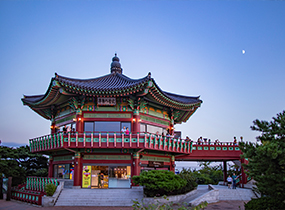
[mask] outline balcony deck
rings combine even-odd
[[[167,137],[158,136],[154,134],[146,133],[141,133],[125,135],[120,133],[105,133],[101,132],[95,133],[75,133],[71,132],[65,133],[60,133],[38,137],[39,138],[30,139],[30,148],[31,152],[47,152],[62,149],[88,148],[93,149],[95,148],[100,149],[126,149],[143,149],[170,152],[180,156],[175,159],[180,160],[211,160],[234,159],[239,159],[241,152],[238,146],[231,143],[223,142],[217,144],[213,143],[205,143],[197,144],[193,142]]]

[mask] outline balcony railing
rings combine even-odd
[[[177,139],[170,137],[162,136],[149,133],[141,133],[133,134],[131,133],[128,135],[120,133],[110,132],[82,133],[74,132],[70,132],[64,133],[60,132],[60,133],[50,135],[46,135],[38,138],[30,139],[30,150],[33,152],[49,151],[51,150],[65,148],[118,148],[145,149],[158,150],[178,153],[185,154],[189,154],[193,151],[198,150],[207,151],[239,151],[238,145],[231,142],[203,142],[198,143],[181,139]]]
[[[131,133],[128,135],[120,133],[108,132],[88,133],[86,132],[82,133],[74,132],[62,133],[47,135],[38,138],[30,139],[30,148],[31,152],[35,152],[46,151],[63,148],[122,148],[143,149],[147,149],[167,151],[172,152],[185,154],[189,154],[191,151],[192,142],[173,138],[164,136],[157,135],[148,133],[141,133],[133,134]]]

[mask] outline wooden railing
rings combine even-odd
[[[59,133],[51,135],[48,135],[32,139],[30,139],[30,150],[33,152],[46,151],[61,148],[138,148],[142,148],[167,151],[186,154],[191,152],[191,148],[192,142],[179,139],[175,139],[170,137],[163,136],[146,133],[142,133],[132,134],[127,135],[120,133],[109,132],[87,133],[70,132],[66,133]]]
[[[21,201],[39,205],[43,204],[42,203],[42,196],[46,195],[45,191],[45,188],[47,184],[51,183],[58,187],[59,183],[56,179],[52,178],[42,177],[27,177],[25,187],[17,188],[13,188],[12,191],[12,199],[19,200]]]

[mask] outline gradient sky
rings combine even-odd
[[[176,130],[181,130],[183,138],[187,135],[194,140],[201,136],[222,141],[232,141],[233,136],[243,136],[246,141],[254,141],[259,133],[249,130],[254,119],[270,120],[278,113],[284,110],[285,99],[284,95],[285,85],[285,1],[191,1],[110,1],[35,1],[10,1],[0,0],[0,7],[0,125],[0,138],[4,144],[28,144],[28,139],[44,135],[49,133],[50,122],[46,120],[21,103],[23,95],[36,95],[45,93],[55,72],[63,76],[86,79],[109,74],[111,61],[116,51],[118,53],[124,74],[132,78],[142,78],[150,72],[157,83],[164,91],[191,96],[200,96],[203,101],[202,105],[187,122],[176,126]]]

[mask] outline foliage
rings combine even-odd
[[[184,180],[188,181],[187,182],[186,187],[185,185],[184,191],[187,192],[194,190],[195,186],[196,188],[198,184],[197,185],[196,180],[192,173],[193,172],[189,169],[185,169],[183,168],[181,172],[177,175],[179,176]]]
[[[47,196],[53,196],[54,192],[55,192],[57,187],[53,184],[51,183],[50,183],[46,185],[45,190]]]
[[[203,167],[199,170],[196,170],[192,171],[189,169],[187,169],[187,170],[183,168],[184,169],[180,172],[182,173],[183,171],[188,173],[189,175],[189,176],[193,177],[193,178],[197,184],[218,184],[218,182],[223,180],[223,174],[222,167],[221,165],[215,166],[210,166],[210,162],[203,162],[198,166]]]
[[[180,176],[176,175],[172,172],[171,171],[159,170],[154,170],[150,171],[146,171],[142,172],[139,176],[133,176],[132,181],[136,184],[140,184],[138,185],[144,186],[144,192],[146,196],[150,197],[168,195],[175,195],[180,193],[182,188],[185,188],[187,184],[187,181],[182,179]]]
[[[280,202],[280,200],[268,197],[263,197],[256,199],[252,199],[252,200],[245,204],[245,210],[276,210],[285,209],[285,204],[284,202]]]
[[[250,171],[247,173],[257,182],[256,185],[261,195],[268,197],[252,202],[258,204],[267,201],[271,201],[270,198],[278,200],[280,204],[285,201],[285,175],[285,110],[281,113],[277,114],[277,118],[275,116],[271,122],[256,120],[253,122],[254,124],[251,128],[252,130],[261,132],[261,135],[257,137],[257,143],[247,142],[248,143],[242,142],[240,144],[240,148],[243,153],[242,158],[248,158],[249,163],[243,166]]]
[[[40,154],[35,154],[30,152],[29,146],[23,146],[18,148],[14,148],[10,147],[0,146],[0,173],[5,175],[5,177],[12,177],[12,185],[15,186],[25,182],[27,176],[47,176],[48,168],[47,162],[48,158]]]
[[[146,206],[142,199],[142,202],[137,201],[133,201],[133,205],[132,206],[134,210],[170,210],[174,209],[174,204],[173,202],[167,203],[162,203],[158,201],[154,204],[150,204]],[[179,206],[175,206],[177,210],[197,210],[204,209],[208,204],[206,201],[194,207],[189,207],[187,204],[187,203],[180,204]],[[167,200],[169,200],[167,197],[167,196],[162,197]]]

